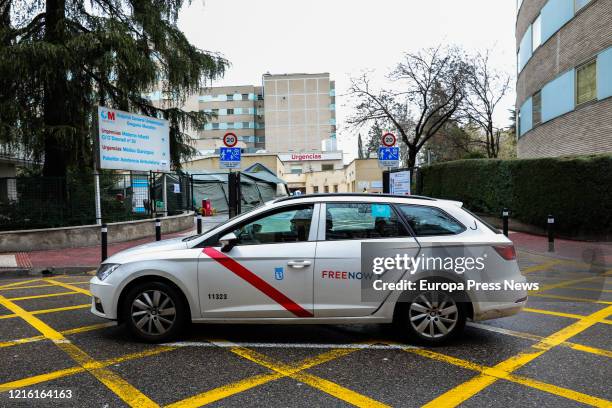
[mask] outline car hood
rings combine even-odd
[[[140,245],[126,249],[115,254],[108,258],[104,263],[123,263],[126,257],[154,252],[158,253],[162,251],[166,251],[187,248],[187,243],[182,240],[186,237],[178,237]]]

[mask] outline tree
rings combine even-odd
[[[352,78],[349,93],[353,99],[355,112],[348,120],[349,124],[359,127],[380,120],[387,121],[399,135],[401,140],[408,148],[405,163],[408,167],[413,167],[418,153],[426,142],[439,131],[444,124],[455,116],[463,100],[466,66],[462,53],[456,48],[438,48],[425,49],[416,53],[407,53],[404,58],[388,76],[389,81],[398,85],[389,90],[383,89],[379,91],[374,90],[371,85],[370,73],[365,73],[357,78]]]
[[[494,116],[495,110],[501,100],[510,90],[510,76],[506,74],[493,69],[490,65],[490,52],[487,50],[484,54],[479,53],[470,61],[470,65],[467,71],[466,82],[467,86],[465,100],[465,112],[468,119],[479,127],[484,135],[484,140],[483,142],[488,158],[497,158],[499,154],[500,144],[500,139],[502,135],[502,130],[494,125]]]
[[[358,135],[358,157],[359,159],[363,159],[365,155],[362,139],[360,132]]]
[[[161,87],[163,96],[175,106],[181,106],[187,95],[198,91],[208,80],[222,75],[228,62],[217,54],[200,50],[191,44],[177,26],[178,15],[184,0],[50,0],[35,2],[20,0],[0,0],[0,17],[3,21],[0,36],[0,142],[20,144],[37,160],[44,160],[43,174],[47,176],[65,176],[69,168],[92,168],[93,122],[97,104],[166,119],[170,125],[170,152],[172,165],[178,169],[182,160],[195,152],[185,129],[202,127],[208,117],[205,113],[184,111],[180,109],[155,105],[142,94]]]

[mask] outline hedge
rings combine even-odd
[[[441,163],[421,168],[417,183],[416,190],[419,194],[435,197],[462,201],[466,207],[473,211],[499,217],[504,206],[511,210],[511,218],[534,226],[545,227],[548,214],[554,214],[556,230],[567,236],[612,236],[612,154],[605,155],[575,156],[552,158],[501,160],[495,159],[483,159],[463,160]]]

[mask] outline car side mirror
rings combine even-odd
[[[221,244],[221,251],[224,252],[229,252],[236,244],[238,240],[237,236],[232,232],[225,235],[218,240]]]

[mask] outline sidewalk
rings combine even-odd
[[[6,271],[11,270],[38,271],[54,269],[61,272],[93,269],[97,268],[100,262],[100,246],[86,247],[16,253],[0,254],[0,277]],[[601,243],[555,239],[555,252],[548,252],[548,243],[546,237],[519,232],[510,231],[509,237],[514,243],[517,249],[546,256],[608,266],[612,265],[612,243],[606,242]],[[152,237],[119,243],[109,244],[108,249],[109,256],[122,250],[135,246],[154,241],[154,235]],[[213,218],[203,218],[203,231],[209,229],[224,220],[218,217]],[[195,228],[162,236],[162,239],[191,235],[195,233]]]
[[[604,266],[612,267],[612,242],[599,242],[577,241],[562,239],[554,239],[554,252],[548,252],[548,242],[547,237],[520,232],[509,231],[509,237],[514,243],[517,249],[552,257],[572,260],[580,262],[591,263]]]
[[[101,246],[88,246],[90,247],[71,248],[52,250],[0,254],[0,277],[7,271],[32,271],[37,272],[45,270],[58,270],[59,272],[80,271],[95,269],[99,266],[101,258]],[[108,257],[125,249],[155,241],[155,236],[151,235],[150,237],[108,245]],[[227,216],[202,217],[202,229],[205,231],[225,220]],[[183,231],[162,235],[162,239],[167,239],[196,234],[196,228],[194,227]]]

